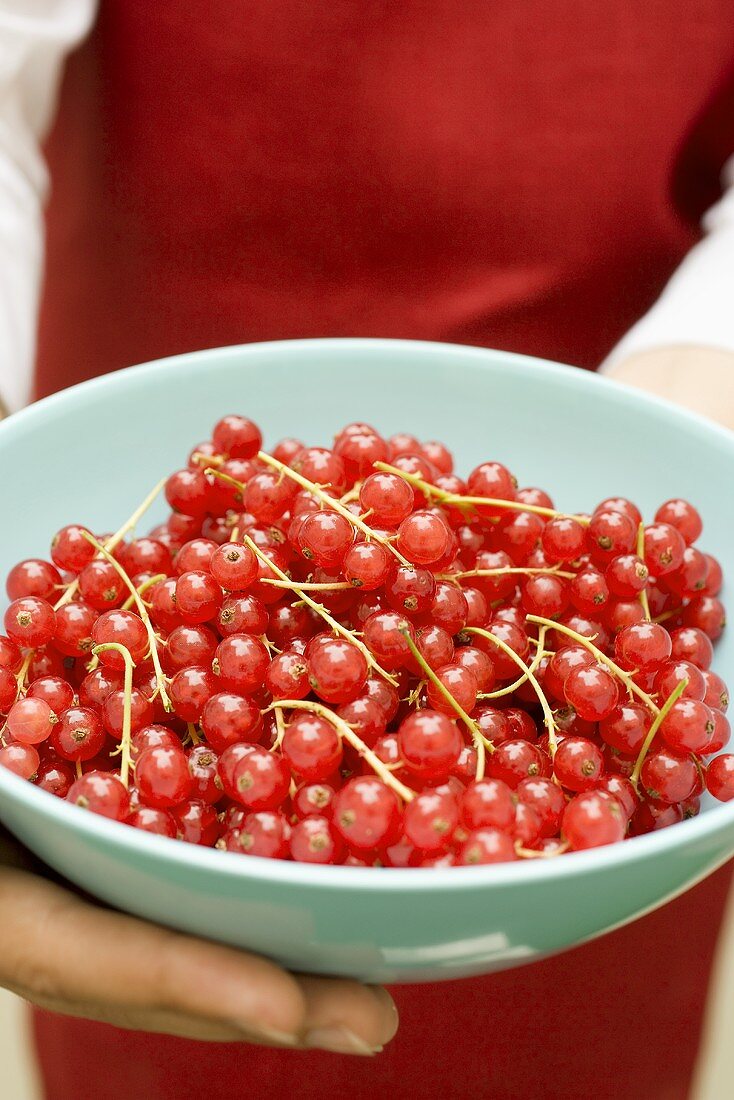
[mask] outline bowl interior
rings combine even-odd
[[[396,341],[326,340],[282,342],[202,352],[132,369],[85,384],[33,406],[0,426],[0,458],[5,475],[2,482],[3,536],[0,545],[0,571],[3,575],[22,557],[47,555],[50,536],[66,522],[81,522],[101,532],[118,528],[161,476],[184,463],[193,445],[207,438],[214,422],[226,412],[242,412],[260,423],[269,446],[285,435],[328,446],[336,430],[351,420],[366,420],[386,434],[404,429],[423,439],[441,438],[454,453],[458,472],[465,474],[482,459],[497,458],[512,468],[522,485],[542,485],[561,509],[586,510],[608,495],[629,495],[650,519],[658,503],[673,495],[690,498],[704,515],[703,547],[720,558],[726,573],[734,567],[734,516],[720,505],[720,486],[734,476],[734,436],[691,415],[582,371],[501,353],[461,347]],[[715,666],[727,678],[733,642],[725,637],[718,645]],[[160,502],[140,526],[145,531],[165,514]]]

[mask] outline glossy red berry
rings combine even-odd
[[[488,827],[472,831],[459,848],[456,861],[458,865],[469,866],[513,861],[517,858],[513,839],[505,832],[495,828]]]
[[[316,641],[308,650],[309,681],[312,689],[319,697],[328,703],[344,703],[353,700],[363,691],[369,671],[365,656],[357,647],[342,638],[325,637]]]
[[[568,804],[563,814],[562,831],[571,848],[578,851],[621,841],[625,837],[626,827],[626,819],[619,802],[613,795],[601,790],[583,792],[572,799]]]
[[[28,596],[13,601],[5,611],[4,626],[8,638],[17,645],[34,649],[44,646],[53,638],[56,627],[56,613],[48,601],[38,597]]]
[[[118,777],[110,773],[97,771],[87,773],[73,783],[67,795],[67,800],[78,807],[118,821],[124,821],[128,816],[130,801],[128,792]]]
[[[404,812],[404,834],[409,843],[424,852],[436,853],[445,850],[451,842],[459,823],[459,809],[456,799],[449,792],[427,791],[420,794],[407,805]]]
[[[561,785],[570,791],[579,792],[594,788],[604,771],[604,759],[600,750],[593,742],[582,738],[566,737],[559,744],[553,762],[554,773]]]
[[[592,722],[598,722],[610,715],[617,705],[619,698],[619,691],[616,680],[609,671],[596,665],[587,665],[573,669],[566,678],[564,685],[564,693],[567,701],[582,719]]]
[[[288,793],[291,777],[287,763],[282,757],[261,748],[255,748],[235,764],[233,772],[233,782],[234,798],[244,806],[255,811],[276,809],[284,800]]]
[[[291,857],[300,862],[319,864],[336,864],[342,862],[345,854],[344,841],[327,817],[315,815],[310,815],[303,818],[292,827],[290,835],[289,846]]]
[[[445,556],[451,544],[451,532],[444,518],[429,510],[417,510],[400,523],[397,534],[397,549],[414,565],[430,565],[437,562]]]
[[[398,733],[398,745],[401,759],[410,770],[422,778],[436,780],[446,778],[458,759],[462,744],[462,738],[455,722],[445,714],[435,710],[426,709],[409,714],[401,723]]]
[[[342,757],[342,749],[340,737],[332,723],[316,714],[300,713],[287,726],[282,747],[283,755],[292,771],[303,780],[310,782],[324,781],[338,768]]]
[[[359,851],[369,851],[395,842],[399,835],[401,819],[400,809],[395,793],[378,778],[371,776],[361,776],[349,780],[334,796],[332,820],[337,831],[350,848]]]
[[[695,789],[698,777],[695,763],[688,757],[678,755],[666,749],[662,749],[650,755],[646,758],[641,771],[641,781],[650,798],[669,804],[677,804],[689,797]]]
[[[720,801],[729,801],[734,799],[734,754],[722,754],[712,760],[708,766],[706,774],[706,785],[709,792]]]

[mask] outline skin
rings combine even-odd
[[[182,935],[104,908],[57,880],[9,837],[0,842],[0,925],[3,931],[0,984],[33,1004],[62,1013],[106,1022],[119,1027],[167,1033],[196,1039],[253,1043],[268,1046],[321,1049],[361,1055],[377,1053],[397,1031],[397,1012],[386,991],[347,980],[317,978],[289,974],[270,961],[236,950]],[[688,407],[734,429],[734,353],[704,348],[670,347],[642,353],[617,364],[608,374],[613,378]]]

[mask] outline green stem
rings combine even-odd
[[[529,614],[526,621],[542,625],[566,635],[585,648],[600,662],[607,666],[612,672],[625,686],[630,693],[637,696],[655,714],[659,714],[659,708],[652,698],[637,685],[628,673],[627,673],[588,639],[572,629],[547,618]]]
[[[409,629],[406,627],[399,629],[415,660],[425,675],[443,696],[468,729],[477,753],[477,760],[475,778],[479,780],[483,779],[486,765],[485,747],[494,752],[494,747],[487,739],[483,737],[476,723],[461,706],[449,690],[441,681],[420,652],[410,635]]]
[[[342,738],[348,742],[366,761],[383,781],[387,785],[407,803],[415,797],[415,793],[393,776],[387,767],[343,719],[323,704],[306,700],[280,700],[270,705],[263,712],[283,710],[302,710],[316,714],[332,724]]]
[[[640,603],[643,609],[644,617],[647,622],[651,620],[648,593],[645,585],[639,594]],[[637,556],[644,561],[644,536],[645,530],[644,523],[642,522],[638,526],[637,545]]]
[[[502,688],[492,692],[486,693],[482,693],[477,697],[483,700],[493,699],[503,697],[514,693],[523,684],[528,681],[528,673],[523,673],[520,677],[510,684]],[[544,650],[544,643],[546,631],[544,627],[539,631],[539,635],[536,653],[532,661],[528,667],[528,672],[535,673],[544,656],[550,655]]]
[[[104,549],[111,553],[120,543],[128,532],[134,528],[145,513],[153,504],[165,485],[167,479],[162,479],[148,495],[145,499],[119,529],[104,543]],[[78,579],[67,586],[63,594],[54,607],[55,611],[71,601],[78,588]]]
[[[661,725],[674,704],[682,695],[688,684],[687,680],[680,681],[671,694],[665,701],[662,707],[658,712],[647,734],[639,752],[633,771],[630,776],[630,781],[637,790],[642,767],[648,752]]]
[[[92,651],[95,656],[106,651],[115,651],[122,656],[125,667],[123,690],[124,694],[123,707],[123,722],[121,740],[121,780],[127,789],[129,785],[129,773],[131,766],[131,712],[134,663],[128,649],[120,643],[111,642],[98,645]]]
[[[367,661],[368,666],[372,668],[388,682],[397,687],[397,681],[384,670],[376,661],[369,649],[350,630],[343,626],[329,614],[324,606],[311,598],[301,587],[293,583],[281,569],[269,558],[261,550],[249,536],[243,534],[243,543],[249,547],[258,558],[265,564],[283,581],[287,581],[293,592],[297,594],[302,602],[310,607],[330,626],[333,631],[343,637],[361,651]]]
[[[115,569],[128,589],[134,602],[138,613],[145,626],[148,637],[150,654],[154,669],[161,701],[165,710],[170,713],[173,709],[166,690],[166,679],[161,666],[158,652],[156,635],[145,604],[127,573],[106,547],[102,545],[90,534],[84,532],[84,536],[97,550],[99,555],[108,561]]]
[[[418,475],[411,474],[387,463],[376,461],[374,465],[375,469],[397,475],[422,491],[425,495],[433,497],[441,503],[458,507],[471,507],[488,506],[531,513],[551,518],[561,517],[574,519],[583,526],[587,526],[590,522],[587,516],[565,513],[551,508],[498,498],[490,498],[463,496],[442,490],[421,479]]]
[[[545,695],[532,670],[515,651],[502,640],[490,632],[478,627],[465,627],[463,633],[474,634],[483,637],[493,643],[521,669],[535,691],[543,712],[545,724],[549,740],[550,755],[554,758],[557,748],[556,727],[554,717]]]

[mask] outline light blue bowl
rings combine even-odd
[[[501,353],[438,344],[360,340],[325,340],[261,344],[192,354],[124,371],[57,394],[0,425],[2,535],[0,573],[23,557],[44,554],[52,533],[66,522],[82,522],[98,530],[114,530],[162,475],[183,463],[191,445],[205,438],[218,417],[227,412],[244,412],[260,423],[270,444],[287,434],[323,444],[348,420],[367,420],[387,434],[400,429],[447,442],[464,472],[487,457],[506,461],[524,484],[543,484],[563,509],[587,509],[607,495],[627,494],[649,514],[659,502],[674,494],[688,497],[701,507],[705,523],[704,546],[719,557],[727,573],[734,570],[734,512],[722,504],[721,488],[734,482],[734,436],[667,404],[574,369]],[[438,870],[385,870],[313,866],[243,857],[148,835],[73,807],[0,769],[0,817],[27,846],[69,879],[114,906],[167,925],[260,952],[301,971],[351,975],[374,982],[403,982],[454,978],[517,965],[582,942],[640,916],[693,885],[734,855],[734,805],[707,805],[699,818],[623,844],[548,861]],[[731,639],[717,648],[716,666],[726,677],[731,665]]]

